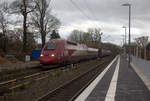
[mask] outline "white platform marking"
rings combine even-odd
[[[103,77],[108,70],[115,61],[116,61],[117,57],[117,55],[113,60],[105,69],[92,83],[77,97],[78,98],[74,100],[77,101],[85,101],[88,96],[89,96],[92,91],[96,86],[98,83]]]
[[[107,94],[105,98],[105,101],[115,101],[116,88],[117,84],[118,77],[120,64],[120,57],[119,57],[116,67],[115,71],[112,78],[109,88],[107,92]]]

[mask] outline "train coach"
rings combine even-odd
[[[101,58],[111,55],[112,55],[112,52],[110,50],[106,49],[101,49],[101,47],[98,51],[98,57]]]
[[[40,63],[41,63],[43,68],[47,68],[56,67],[59,65],[65,64],[69,64],[81,61],[81,60],[85,60],[92,59],[94,58],[107,56],[111,54],[110,50],[99,49],[91,48],[90,48],[83,44],[80,44],[65,40],[61,39],[53,39],[46,43],[42,50],[40,57]]]
[[[93,48],[89,48],[85,45],[83,44],[79,44],[72,42],[61,39],[53,39],[46,43],[42,50],[40,57],[40,63],[44,66],[42,67],[48,68],[55,67],[61,64],[63,64],[74,63],[82,60],[94,58],[98,57],[98,49]]]

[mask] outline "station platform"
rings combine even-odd
[[[138,69],[150,80],[150,61],[139,58],[132,56],[132,62],[137,68]]]
[[[128,65],[128,59],[123,55],[119,55],[121,56],[117,56],[106,68],[88,87],[74,100],[77,101],[150,101],[150,91],[148,86],[150,85],[149,81],[150,69],[149,61],[147,62],[143,60],[139,60],[138,58],[132,57],[132,60],[131,65]],[[146,65],[148,66],[145,66]]]

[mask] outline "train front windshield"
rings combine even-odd
[[[56,48],[56,44],[52,43],[48,43],[44,49],[45,50],[55,50]]]

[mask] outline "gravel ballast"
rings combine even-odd
[[[54,89],[68,81],[85,72],[92,68],[94,66],[106,59],[110,59],[110,57],[106,57],[102,59],[97,59],[84,62],[78,63],[80,64],[73,66],[75,67],[68,66],[68,68],[62,67],[56,71],[52,73],[49,73],[49,74],[48,78],[43,79],[30,84],[25,87],[11,93],[4,94],[4,96],[0,96],[0,101],[36,101],[34,100],[45,94],[49,91]]]

